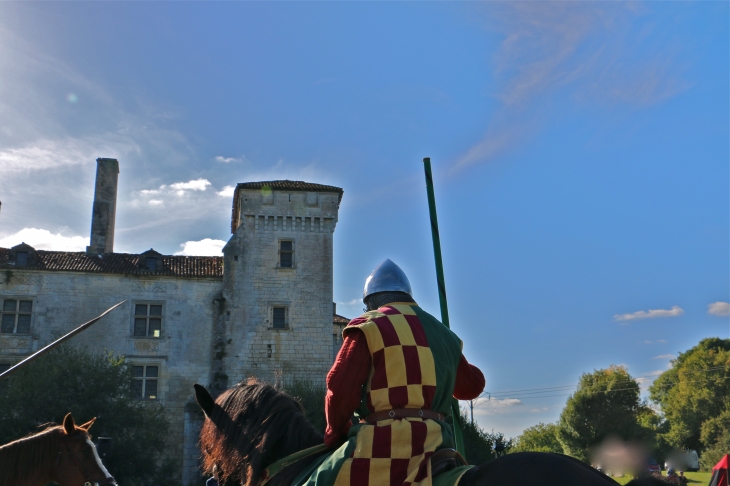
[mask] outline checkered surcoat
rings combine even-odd
[[[438,374],[433,350],[427,338],[427,333],[415,310],[415,304],[391,304],[353,320],[344,330],[344,335],[358,328],[365,334],[372,359],[372,368],[365,387],[360,411],[360,415],[399,408],[428,409],[448,414],[450,402],[439,397],[450,397],[454,386],[453,378],[437,383]],[[443,444],[445,423],[409,417],[408,419],[379,421],[374,425],[362,425],[357,435],[355,448],[351,456],[344,461],[335,481],[335,486],[431,485],[430,456]],[[430,333],[449,333],[449,339],[439,339],[439,346],[458,347],[449,354],[460,356],[462,343],[442,325],[433,319],[439,327]],[[437,387],[445,387],[449,392],[437,394]],[[444,403],[434,403],[435,399]]]

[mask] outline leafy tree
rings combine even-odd
[[[539,423],[536,425],[525,429],[521,435],[516,439],[516,443],[510,452],[527,452],[531,451],[538,452],[546,452],[563,453],[563,448],[557,437],[559,428],[557,424],[549,424]]]
[[[610,436],[617,436],[625,440],[641,437],[644,432],[638,422],[639,413],[642,409],[639,399],[639,383],[631,377],[625,367],[612,365],[608,368],[581,375],[576,392],[570,396],[561,414],[559,422],[558,439],[565,453],[585,461],[588,461],[588,449]]]
[[[730,339],[709,338],[701,340],[698,345],[681,354],[672,363],[672,368],[661,374],[650,388],[650,398],[659,405],[670,427],[661,437],[674,447],[686,447],[699,450],[712,446],[720,438],[713,432],[724,419],[718,419],[730,410]],[[708,424],[703,435],[704,423]]]
[[[320,433],[324,434],[326,426],[325,404],[326,388],[324,385],[319,385],[309,380],[294,379],[284,386],[284,391],[289,395],[299,401],[305,409],[305,416],[308,420]]]
[[[122,358],[109,353],[95,353],[79,348],[63,345],[24,367],[0,384],[0,445],[37,431],[39,425],[54,422],[60,424],[65,414],[71,411],[78,424],[98,417],[91,431],[94,436],[107,436],[113,438],[113,454],[103,462],[121,485],[130,486],[173,485],[175,474],[174,463],[163,455],[167,445],[168,426],[161,404],[138,401],[131,398],[131,374]]]
[[[500,432],[486,432],[475,423],[470,422],[465,410],[461,410],[461,416],[462,430],[465,452],[465,458],[469,464],[478,465],[493,459],[498,455],[509,453],[513,446],[513,439],[508,439]]]

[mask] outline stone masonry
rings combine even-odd
[[[72,339],[73,343],[97,350],[109,350],[124,355],[130,365],[159,367],[156,396],[143,398],[158,400],[164,405],[171,423],[170,444],[179,460],[181,483],[186,486],[199,480],[197,438],[201,416],[192,404],[194,383],[206,384],[214,394],[252,375],[272,382],[279,374],[284,382],[302,378],[322,385],[341,342],[340,332],[348,320],[333,313],[333,233],[336,227],[342,188],[295,181],[269,181],[237,184],[233,202],[232,235],[220,257],[163,256],[151,249],[139,254],[112,253],[114,221],[105,221],[105,240],[93,238],[99,227],[92,222],[92,243],[87,252],[40,251],[24,244],[8,249],[0,248],[0,312],[4,322],[0,338],[0,370],[10,366],[122,300],[128,301],[96,324]],[[161,311],[159,329],[140,336],[135,325],[139,306],[154,306]],[[5,306],[5,302],[30,304],[30,330],[20,320],[20,306],[13,315]],[[118,170],[115,159],[98,159],[97,192],[100,172],[103,178]]]

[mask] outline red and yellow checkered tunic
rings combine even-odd
[[[416,312],[414,302],[384,306],[353,320],[344,330],[345,335],[354,329],[360,329],[365,335],[372,358],[372,368],[365,386],[361,410],[363,414],[401,408],[428,409],[448,413],[448,404],[434,404],[437,390],[437,371],[433,352],[429,344],[426,331]],[[356,437],[356,444],[351,456],[344,461],[335,481],[336,486],[431,485],[430,457],[443,443],[443,432],[441,422],[414,418],[378,421],[376,425],[362,425]],[[460,341],[442,325],[436,321],[439,334],[446,330],[454,339],[443,340],[457,347],[455,355],[460,357]],[[453,390],[454,383],[452,379],[443,385]]]

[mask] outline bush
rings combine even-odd
[[[305,417],[320,433],[324,434],[326,427],[325,404],[326,386],[317,384],[310,380],[295,379],[285,384],[283,388],[286,393],[300,402],[303,406],[305,410]]]

